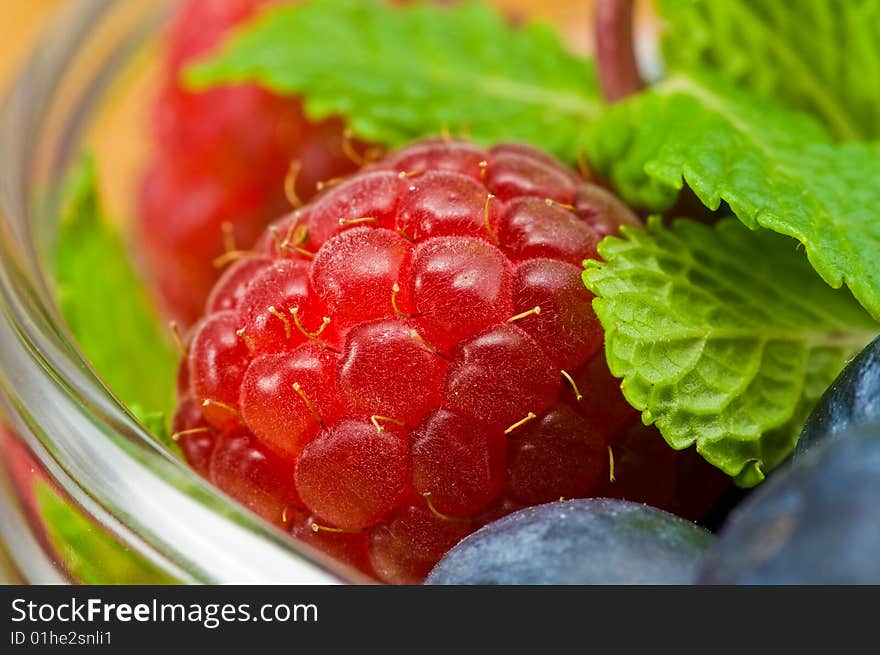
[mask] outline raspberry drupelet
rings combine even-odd
[[[230,265],[210,295],[205,316],[192,331],[180,381],[180,407],[173,425],[187,458],[196,469],[258,513],[328,553],[388,583],[418,583],[449,548],[480,525],[523,506],[606,491],[615,452],[633,475],[655,475],[624,456],[635,432],[660,440],[625,402],[604,363],[602,331],[581,278],[581,261],[595,256],[598,240],[624,225],[640,225],[638,218],[612,195],[541,152],[522,145],[505,144],[486,150],[464,141],[430,140],[404,148],[332,187],[272,225],[251,253]],[[675,475],[675,454],[662,443],[660,480]],[[664,485],[662,502],[673,502],[675,479]]]

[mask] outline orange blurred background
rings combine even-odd
[[[149,50],[142,55],[109,90],[110,95],[87,138],[89,150],[95,154],[105,203],[111,216],[120,221],[133,215],[137,182],[149,153],[149,144],[144,137],[150,103],[143,101],[153,93],[156,81],[155,50]],[[45,28],[50,24],[55,14],[67,3],[75,4],[86,0],[0,0],[0,94],[5,91]],[[592,0],[486,0],[516,19],[541,18],[558,26],[571,49],[585,53],[591,51],[592,35],[591,30]]]
[[[3,0],[0,4],[0,85],[4,88],[47,22],[65,0]],[[543,17],[561,26],[572,26],[568,36],[569,44],[576,49],[583,51],[589,48],[590,38],[588,26],[592,3],[588,0],[494,0],[494,4],[517,14]],[[79,0],[66,0],[74,3]]]
[[[28,51],[51,16],[62,4],[64,0],[3,0],[0,4],[0,86],[5,89],[10,79],[21,64]]]
[[[109,90],[110,95],[87,138],[89,150],[95,154],[105,202],[111,216],[119,220],[133,215],[136,184],[149,154],[149,145],[144,127],[147,123],[150,103],[143,100],[153,94],[157,80],[156,49],[150,48],[140,55]],[[87,0],[0,0],[0,94],[4,92],[41,34],[65,3],[74,5]],[[485,0],[515,19],[542,19],[556,26],[571,49],[587,55],[592,49],[593,36],[592,31],[593,0]],[[653,24],[650,0],[639,0],[637,4],[640,27],[652,33],[657,26]]]

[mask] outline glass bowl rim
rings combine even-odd
[[[0,112],[0,164],[5,172],[0,187],[0,311],[0,410],[59,487],[109,533],[183,582],[274,584],[279,582],[316,584],[367,581],[362,577],[272,527],[219,492],[157,442],[104,384],[80,351],[62,318],[33,237],[34,219],[38,212],[58,217],[58,184],[78,153],[90,117],[116,73],[124,68],[126,55],[131,55],[157,28],[167,4],[139,0],[145,14],[125,24],[125,32],[89,78],[81,96],[73,103],[58,96],[61,83],[100,29],[117,15],[130,0],[80,0],[67,5],[43,34],[9,89]],[[42,131],[61,102],[64,129],[47,149]],[[35,177],[51,188],[39,209],[32,194]],[[164,503],[172,506],[179,516],[162,519]],[[144,22],[148,8],[155,16]]]

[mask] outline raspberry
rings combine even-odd
[[[409,473],[407,435],[400,430],[378,430],[367,420],[344,419],[324,431],[303,448],[296,461],[296,486],[305,504],[319,516],[337,528],[348,529],[361,529],[375,524],[396,507],[407,492]]]
[[[414,336],[413,321],[385,320],[363,323],[351,328],[347,335],[345,347],[337,374],[340,396],[348,412],[364,416],[379,415],[390,416],[409,425],[416,425],[427,412],[440,401],[440,389],[446,368],[446,361],[427,348]]]
[[[438,409],[426,418],[413,433],[411,450],[413,483],[414,488],[434,490],[431,495],[432,504],[437,510],[446,514],[467,517],[485,508],[504,488],[506,440],[497,433],[446,409]]]
[[[420,584],[436,563],[451,548],[474,529],[464,522],[447,520],[437,517],[424,507],[409,505],[399,510],[384,523],[371,531],[370,536],[369,553],[372,567],[379,579],[392,584]]]
[[[195,329],[188,352],[188,387],[182,388],[178,430],[188,460],[213,481],[313,546],[388,583],[417,583],[452,545],[482,524],[525,505],[615,491],[650,500],[655,481],[662,481],[656,502],[675,504],[678,472],[686,470],[656,432],[642,426],[604,365],[603,334],[581,279],[580,261],[595,254],[595,243],[614,226],[638,221],[623,204],[543,153],[522,145],[503,145],[487,150],[463,141],[432,140],[409,146],[370,166],[274,224],[248,258],[232,265],[211,295],[205,316]],[[611,454],[617,457],[618,486],[609,482]]]
[[[511,264],[498,248],[480,238],[458,236],[431,238],[417,245],[412,254],[412,263],[409,269],[410,282],[407,291],[428,338],[441,349],[448,349],[468,335],[472,335],[511,316],[513,307],[511,292]]]
[[[290,521],[290,532],[297,539],[327,556],[368,574],[373,576],[369,555],[369,536],[365,531],[344,532],[322,529],[318,522],[319,518],[306,512],[293,509]]]
[[[138,232],[147,268],[169,313],[185,325],[195,321],[219,272],[212,263],[224,250],[222,226],[229,223],[238,246],[250,246],[270,221],[288,205],[283,186],[293,160],[300,163],[302,172],[294,178],[296,195],[304,200],[314,194],[318,183],[352,171],[356,166],[344,151],[343,124],[338,118],[312,123],[305,117],[299,100],[279,97],[252,85],[238,85],[201,92],[188,92],[179,81],[182,70],[193,60],[215,48],[232,28],[277,0],[185,0],[175,15],[169,32],[162,80],[153,114],[152,129],[156,152],[141,185]]]
[[[445,405],[460,414],[502,430],[526,416],[530,417],[547,408],[558,395],[560,386],[560,371],[529,336],[514,325],[502,324],[463,341],[454,353],[445,384],[444,395]]]
[[[385,229],[373,229],[364,227],[343,232],[324,248],[320,248],[311,267],[310,281],[317,297],[326,304],[327,310],[340,320],[377,318],[393,315],[390,290],[399,275],[401,265],[408,251],[406,241],[393,231]]]
[[[315,421],[315,416],[332,415],[338,412],[335,372],[338,364],[334,354],[313,344],[304,344],[291,352],[263,354],[253,359],[242,382],[240,394],[243,420],[261,442],[283,455],[296,455],[305,443],[318,432],[320,424]],[[309,405],[299,396],[290,392],[309,388]]]
[[[190,386],[194,397],[201,403],[204,419],[214,428],[222,431],[240,425],[238,414],[238,400],[240,387],[249,363],[249,351],[244,340],[239,337],[239,317],[233,310],[209,315],[197,328],[189,349],[189,370]]]
[[[271,453],[244,429],[236,428],[220,434],[211,454],[208,476],[218,486],[252,510],[270,521],[283,514],[285,508],[300,502],[294,482],[292,463]]]
[[[594,488],[604,470],[607,455],[605,437],[565,404],[557,404],[547,411],[542,418],[525,427],[520,437],[512,442],[509,452],[508,477],[508,491],[513,498],[527,505],[541,504],[557,500],[561,497],[574,498],[585,496],[588,491]]]

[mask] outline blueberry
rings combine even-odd
[[[658,509],[627,501],[607,499],[586,499],[552,503],[523,509],[486,526],[468,537],[446,555],[428,576],[426,584],[688,584],[693,582],[702,557],[711,542],[711,534],[691,523]]]
[[[795,455],[800,456],[821,441],[836,438],[849,427],[880,420],[880,336],[850,362],[824,394],[808,419],[798,442]]]
[[[779,471],[734,511],[706,558],[700,576],[700,582],[718,584],[843,584],[880,583],[880,422],[860,426],[814,448]]]

